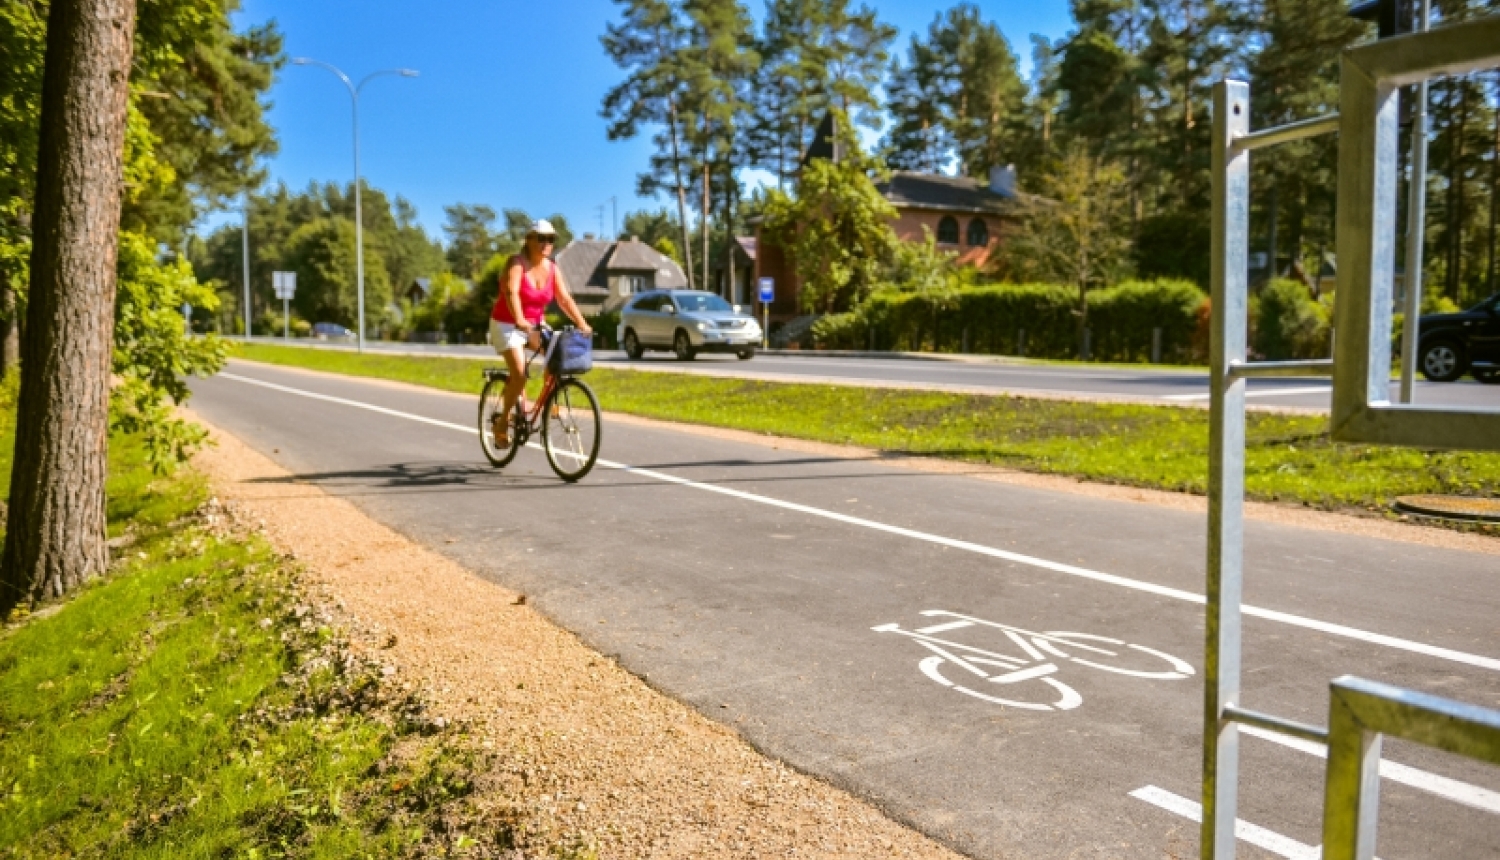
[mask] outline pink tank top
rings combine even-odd
[[[556,263],[548,260],[548,279],[544,288],[537,288],[532,282],[523,259],[522,264],[523,271],[519,287],[518,296],[522,313],[526,320],[532,323],[540,323],[547,307],[554,297],[556,274]],[[502,288],[492,311],[492,319],[498,321],[514,325],[518,321],[514,319]]]

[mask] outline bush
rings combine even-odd
[[[863,349],[872,346],[884,350],[955,352],[963,348],[966,328],[970,353],[1017,354],[1020,331],[1025,331],[1025,355],[1037,357],[1071,358],[1077,354],[1076,292],[1070,287],[1046,284],[1011,285],[965,288],[941,295],[880,291],[855,311],[823,317],[813,326],[814,341],[822,348]],[[1091,291],[1089,298],[1094,357],[1101,360],[1138,361],[1149,359],[1153,327],[1163,329],[1163,360],[1185,362],[1196,358],[1195,335],[1206,298],[1192,283],[1176,280],[1127,282],[1113,288]]]
[[[1258,358],[1269,360],[1307,359],[1328,357],[1330,350],[1331,306],[1314,299],[1309,289],[1299,281],[1278,278],[1272,280],[1263,288],[1252,309],[1252,347]]]
[[[1093,331],[1092,349],[1095,356],[1114,361],[1148,361],[1151,357],[1153,329],[1161,328],[1162,361],[1186,363],[1194,358],[1194,336],[1198,322],[1198,308],[1206,302],[1206,297],[1196,285],[1187,280],[1163,280],[1153,281],[1129,281],[1109,289],[1097,291],[1090,295],[1089,325]]]

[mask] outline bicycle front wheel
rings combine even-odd
[[[503,467],[513,460],[519,450],[521,443],[520,421],[522,417],[519,401],[516,406],[516,415],[512,417],[510,428],[510,444],[505,447],[498,446],[493,433],[493,417],[501,412],[503,405],[503,392],[506,382],[505,377],[497,377],[487,381],[481,393],[478,418],[478,431],[483,451],[490,464],[497,468]]]
[[[543,408],[542,434],[545,452],[549,463],[556,474],[565,481],[574,482],[585,476],[595,464],[599,450],[602,427],[601,413],[595,395],[587,385],[574,377],[562,380],[552,392]]]

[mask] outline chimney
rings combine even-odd
[[[592,233],[586,233],[582,236],[585,241],[591,241],[595,239],[595,235]]]
[[[989,187],[992,192],[1008,197],[1013,197],[1015,193],[1016,172],[1013,163],[1003,167],[997,166],[991,166],[989,173]]]

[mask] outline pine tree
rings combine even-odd
[[[1350,17],[1342,0],[1262,0],[1246,9],[1256,47],[1247,60],[1251,90],[1251,116],[1254,127],[1269,127],[1338,110],[1338,58],[1342,50],[1364,35],[1367,25]],[[1265,232],[1265,244],[1273,277],[1286,269],[1279,261],[1285,250],[1289,261],[1305,259],[1317,246],[1332,247],[1333,180],[1337,158],[1337,140],[1333,135],[1279,146],[1275,158],[1252,158],[1252,186]],[[1304,247],[1310,237],[1314,245]]]
[[[851,11],[847,0],[769,0],[758,49],[762,64],[754,82],[754,117],[748,136],[752,144],[753,163],[773,172],[784,181],[793,176],[817,126],[830,109],[836,108],[871,128],[879,126],[878,91],[889,60],[889,47],[896,34],[895,28],[879,21],[874,11],[864,6]]]
[[[683,251],[690,284],[693,274],[691,246],[687,231],[687,184],[688,153],[684,150],[682,104],[686,83],[679,63],[690,32],[681,9],[668,0],[617,0],[622,8],[623,21],[608,24],[601,40],[606,52],[617,65],[628,72],[626,79],[606,93],[600,113],[609,121],[607,133],[610,140],[630,139],[651,125],[657,129],[652,138],[658,147],[650,160],[650,169],[637,176],[637,191],[647,197],[666,187],[676,192]]]
[[[887,85],[887,109],[892,118],[892,125],[883,145],[887,164],[892,168],[932,173],[940,172],[951,159],[953,143],[944,109],[949,81],[942,59],[930,45],[913,35],[904,64],[900,59],[893,62]]]
[[[1008,43],[996,26],[982,20],[977,7],[963,3],[934,18],[925,40],[912,37],[906,65],[893,65],[888,106],[895,124],[887,142],[892,166],[914,164],[930,172],[938,170],[956,155],[965,174],[982,177],[991,166],[1005,164],[1016,144],[1016,117],[1024,110],[1025,90]]]

